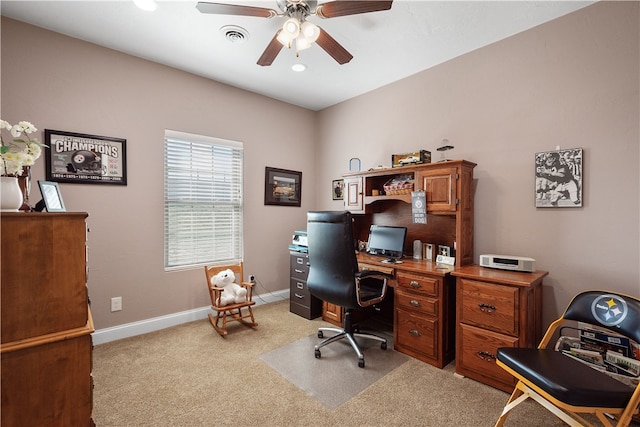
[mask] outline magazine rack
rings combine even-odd
[[[582,292],[573,298],[563,315],[549,326],[538,348],[522,348],[504,347],[498,349],[496,363],[519,381],[495,425],[502,426],[512,409],[529,398],[535,400],[570,426],[592,425],[580,414],[593,414],[604,426],[612,426],[612,420],[617,418],[617,426],[628,426],[640,406],[640,387],[636,379],[634,386],[633,375],[628,382],[622,382],[610,375],[623,376],[640,370],[640,351],[637,345],[640,341],[640,300],[635,297],[604,291]],[[558,351],[549,346],[553,337],[557,337],[563,327],[577,325],[577,339],[564,339],[557,342]],[[607,358],[610,364],[618,372],[607,372]],[[601,360],[604,370],[593,369]],[[596,325],[598,329],[587,329],[584,324]],[[626,346],[627,356],[619,352]]]
[[[567,356],[575,359],[632,387],[636,387],[640,381],[640,346],[625,336],[608,331],[591,324],[581,323],[575,327],[567,326],[560,328],[560,333],[554,349]]]

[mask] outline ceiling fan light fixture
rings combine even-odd
[[[279,42],[285,47],[290,48],[292,43],[292,39],[287,35],[285,31],[281,30],[280,30],[277,35],[276,37]]]
[[[305,37],[304,38],[302,34],[296,38],[296,50],[299,51],[307,49],[311,47],[312,42],[310,41]]]
[[[294,39],[299,35],[300,31],[300,25],[299,21],[295,18],[290,18],[284,23],[282,31],[283,32],[288,36],[290,40]]]
[[[300,29],[301,32],[304,36],[306,40],[308,40],[309,44],[314,43],[318,38],[320,34],[320,28],[313,23],[306,21],[301,24]]]

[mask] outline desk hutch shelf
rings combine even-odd
[[[438,269],[434,260],[412,260],[413,240],[420,240],[425,243],[448,246],[452,249],[456,267],[473,264],[473,170],[476,164],[465,160],[450,161],[350,173],[343,176],[345,187],[344,203],[346,209],[354,214],[354,232],[358,240],[367,241],[371,224],[408,227],[404,250],[408,257],[400,264],[392,265],[394,294],[394,349],[441,368],[447,365],[455,357],[455,282],[448,269]],[[413,224],[411,190],[400,194],[385,194],[385,184],[395,177],[406,177],[413,180],[415,190],[424,190],[426,198],[427,224]],[[360,268],[380,268],[380,258],[359,253]],[[324,311],[323,319],[337,321],[341,320],[339,313]]]
[[[465,160],[454,160],[445,162],[381,169],[345,174],[343,178],[345,183],[345,192],[344,199],[345,209],[356,215],[356,232],[360,240],[366,241],[370,224],[407,226],[408,230],[405,245],[405,254],[412,254],[412,240],[448,246],[455,250],[456,267],[473,263],[473,170],[476,164]],[[411,193],[386,195],[383,186],[391,179],[399,176],[408,176],[414,180],[414,190],[425,190],[427,206],[427,224],[413,224],[411,208]]]

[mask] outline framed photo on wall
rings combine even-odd
[[[535,207],[582,207],[583,195],[583,148],[578,148],[543,152],[535,153]]]
[[[343,179],[339,179],[337,180],[333,180],[332,183],[332,200],[343,200],[344,198],[344,181]]]
[[[126,139],[76,133],[45,129],[45,143],[49,148],[45,152],[46,180],[67,183],[127,185],[126,160]]]
[[[301,206],[301,188],[302,172],[266,167],[265,170],[265,188],[264,205]]]

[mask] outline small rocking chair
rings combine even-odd
[[[236,264],[210,267],[205,265],[205,273],[211,301],[211,307],[215,314],[209,313],[208,317],[215,330],[224,338],[227,334],[227,322],[237,321],[251,328],[258,326],[254,318],[252,307],[255,303],[252,299],[253,283],[243,281],[243,261]],[[231,269],[235,275],[237,284],[247,289],[247,294],[246,301],[232,304],[221,305],[221,296],[225,289],[213,285],[210,280],[221,271],[227,269]],[[245,313],[241,310],[246,308]],[[244,319],[251,319],[249,321]]]

